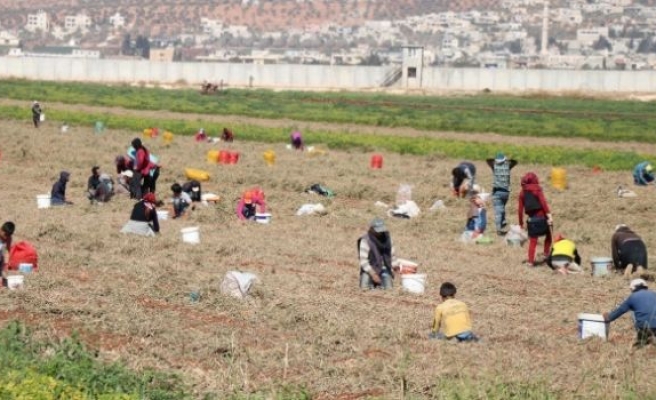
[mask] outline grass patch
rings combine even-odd
[[[5,399],[81,399],[129,400],[133,399],[172,400],[179,400],[191,398],[177,376],[153,371],[133,372],[118,363],[106,364],[99,361],[96,354],[86,348],[76,336],[64,339],[57,343],[40,343],[33,340],[25,326],[17,322],[12,322],[0,332],[0,398]]]
[[[484,160],[497,152],[500,144],[492,143],[464,142],[455,140],[426,137],[408,137],[368,134],[315,131],[305,130],[304,135],[307,140],[341,150],[356,149],[367,151],[382,150],[403,154],[422,155],[442,155],[447,157],[474,160]],[[602,150],[583,150],[554,146],[537,146],[503,145],[506,153],[527,163],[547,165],[578,165],[590,167],[597,166],[607,170],[622,170],[631,169],[634,165],[649,157],[632,152]],[[141,132],[145,127],[158,126],[175,133],[181,132],[190,134],[196,130],[198,125],[197,121],[187,120],[169,120],[135,117],[110,114],[97,114],[51,109],[48,112],[50,119],[64,121],[74,125],[93,126],[97,120],[103,121],[108,128],[123,129]],[[284,142],[288,140],[289,128],[268,128],[259,126],[242,124],[233,126],[234,131],[238,131],[241,140],[253,141],[269,143]],[[18,115],[25,115],[25,110],[15,106],[0,107],[0,119],[13,119]],[[213,123],[203,123],[207,131],[220,131],[224,125]]]
[[[399,96],[379,94],[341,93],[276,92],[265,90],[244,90],[232,89],[219,96],[200,96],[196,90],[182,89],[139,88],[128,86],[108,86],[99,84],[44,82],[20,80],[2,80],[0,84],[0,97],[22,100],[33,100],[36,92],[41,101],[116,107],[140,110],[165,110],[186,113],[237,115],[274,119],[287,118],[302,121],[345,123],[391,127],[410,127],[422,130],[443,130],[461,132],[491,132],[506,135],[540,137],[576,137],[602,141],[624,141],[653,142],[656,138],[656,103],[645,102],[533,96],[517,97],[489,95],[460,97],[414,96]]]

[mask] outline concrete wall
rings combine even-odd
[[[378,89],[388,73],[396,67],[392,66],[342,66],[275,64],[269,65],[225,63],[166,63],[135,60],[84,59],[24,57],[0,57],[0,78],[21,78],[37,80],[80,81],[111,83],[151,83],[169,85],[184,83],[196,85],[205,80],[216,82],[222,80],[232,87],[249,87],[296,89],[351,90]],[[486,88],[496,92],[515,92],[534,91],[557,92],[570,91],[608,93],[644,93],[656,91],[656,71],[592,71],[481,69],[473,68],[463,69],[424,67],[422,76],[417,78],[423,91],[480,91]],[[403,89],[401,81],[390,89]]]

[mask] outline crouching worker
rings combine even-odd
[[[642,347],[650,342],[653,344],[656,337],[656,292],[648,290],[645,280],[641,279],[635,279],[630,282],[631,294],[622,304],[610,313],[604,313],[604,321],[613,322],[629,310],[633,311],[634,326],[637,332],[637,339],[633,347]]]
[[[565,275],[569,273],[579,273],[583,272],[581,266],[581,258],[574,242],[565,238],[561,235],[557,235],[555,239],[550,253],[546,259],[547,265],[554,271]]]
[[[189,207],[191,206],[192,200],[188,193],[184,192],[181,185],[175,182],[171,187],[172,195],[172,214],[174,219],[188,216],[189,212]]]
[[[470,205],[467,217],[467,222],[465,228],[466,232],[471,232],[470,237],[472,239],[476,239],[483,235],[487,226],[487,214],[484,201],[479,194],[480,188],[475,184],[470,201]]]
[[[236,212],[239,219],[244,220],[255,220],[257,213],[266,213],[266,205],[264,192],[257,188],[244,192],[240,200],[237,205]]]
[[[160,230],[157,214],[156,205],[156,199],[153,193],[149,192],[143,196],[143,199],[136,203],[133,208],[130,219],[124,226],[121,231],[121,233],[130,233],[145,236],[155,236]]]
[[[375,218],[370,224],[370,227],[366,234],[358,239],[357,244],[359,253],[360,275],[360,289],[371,289],[375,288],[390,289],[393,287],[393,271],[397,270],[399,264],[396,258],[395,253],[390,234],[383,220],[379,218]]]
[[[616,226],[615,232],[612,237],[611,243],[613,263],[616,271],[629,275],[647,267],[647,262],[648,258],[647,251],[645,244],[641,237],[634,232],[626,225],[621,224]]]
[[[69,205],[74,204],[66,199],[66,187],[68,182],[70,178],[70,173],[66,171],[62,171],[60,174],[59,180],[53,184],[51,192],[51,205]]]
[[[452,177],[451,188],[453,196],[463,198],[470,194],[470,192],[475,183],[476,172],[476,168],[473,163],[467,161],[463,161],[451,171]]]
[[[191,180],[182,185],[183,192],[187,193],[191,199],[192,202],[201,202],[202,200],[201,185],[199,181],[195,180]]]
[[[644,186],[654,183],[655,179],[652,165],[647,160],[636,165],[633,171],[633,177],[635,185]]]
[[[469,310],[465,303],[455,299],[457,290],[454,284],[445,281],[440,288],[440,295],[442,302],[435,309],[432,329],[429,335],[429,339],[445,339],[449,340],[455,338],[459,342],[479,341],[478,337],[472,332],[472,322]]]

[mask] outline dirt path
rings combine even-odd
[[[590,150],[609,150],[632,151],[644,154],[656,154],[656,144],[632,142],[599,142],[578,138],[543,138],[523,136],[510,136],[491,133],[468,133],[448,131],[426,131],[405,127],[391,128],[352,124],[300,121],[288,119],[266,119],[232,115],[220,115],[181,113],[168,111],[134,110],[115,107],[104,107],[84,105],[76,105],[60,103],[47,103],[42,105],[46,114],[48,109],[124,115],[151,118],[155,118],[204,121],[228,125],[233,124],[242,124],[276,128],[297,127],[303,130],[311,130],[341,132],[348,132],[352,134],[372,134],[396,136],[421,137],[425,136],[434,138],[473,142],[507,144],[519,144],[531,146],[558,146]],[[0,99],[0,105],[9,106],[25,106],[28,110],[29,102],[7,99]]]

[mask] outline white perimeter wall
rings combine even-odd
[[[27,57],[0,57],[0,78],[22,78],[34,80],[67,81],[80,81],[110,83],[183,84],[197,85],[204,80],[215,82],[222,80],[232,87],[249,87],[291,89],[348,90],[379,89],[386,76],[397,67],[303,65],[293,64],[268,64],[206,63],[186,62],[167,63],[136,60],[87,59]],[[423,69],[420,89],[431,91],[480,91],[484,89],[505,92],[539,91],[552,92],[582,92],[641,93],[656,92],[656,71],[515,70],[511,69],[444,68],[428,67]],[[391,89],[403,89],[399,80]]]

